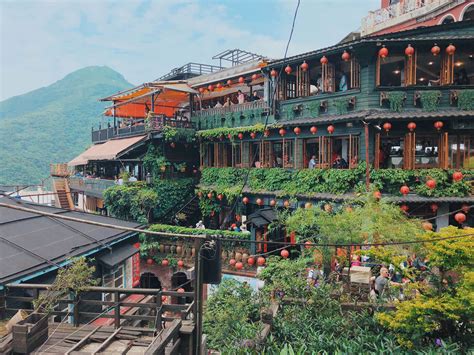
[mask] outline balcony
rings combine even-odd
[[[221,127],[239,127],[252,125],[261,122],[261,118],[262,114],[268,112],[269,108],[267,103],[263,99],[258,101],[250,102],[228,106],[230,107],[222,107],[205,109],[195,112],[193,116],[193,120],[196,124],[198,130],[203,130]]]
[[[68,167],[67,163],[56,163],[54,164],[50,164],[50,174],[51,176],[60,177],[67,177],[71,174],[72,170]]]
[[[87,195],[94,196],[94,197],[103,198],[102,194],[104,190],[115,185],[115,181],[113,180],[102,179],[94,178],[87,178],[75,176],[71,176],[69,179],[69,186],[71,190],[83,192]]]
[[[147,132],[152,132],[161,131],[166,126],[181,128],[193,128],[191,122],[184,118],[169,118],[161,115],[150,117],[143,122],[123,127],[109,127],[96,130],[92,129],[92,142],[97,143],[104,142],[110,139],[119,137],[121,138],[143,134]]]

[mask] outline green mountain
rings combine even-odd
[[[49,163],[68,162],[91,144],[91,125],[97,126],[100,121],[100,115],[108,103],[98,102],[99,98],[107,96],[132,86],[122,75],[105,66],[92,66],[75,71],[49,86],[32,91],[0,102],[0,185],[15,184],[34,184],[49,176]]]

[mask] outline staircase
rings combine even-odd
[[[53,187],[55,194],[55,205],[60,208],[74,210],[74,205],[69,187],[68,182],[66,178],[53,178]]]

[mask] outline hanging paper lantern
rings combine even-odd
[[[238,82],[241,84],[245,83],[245,81],[244,77],[240,76],[242,77],[239,77]]]
[[[431,53],[435,56],[437,56],[440,52],[441,51],[440,47],[436,44],[434,44],[434,45],[431,49]]]
[[[220,83],[218,83],[217,86],[218,89],[220,89],[224,86]]]
[[[410,131],[414,131],[416,128],[416,123],[412,122],[408,123],[407,127]]]
[[[432,223],[428,222],[423,222],[422,224],[422,228],[427,231],[431,231],[433,230],[433,226]]]
[[[305,60],[301,65],[300,67],[302,71],[306,72],[308,70],[309,66],[306,62]]]
[[[139,249],[140,249],[140,243],[138,242],[136,243],[134,243],[133,246],[134,248]]]
[[[430,189],[434,189],[436,186],[436,181],[433,179],[429,179],[428,181],[427,179],[426,186]]]
[[[236,260],[232,258],[232,259],[229,260],[229,264],[232,266],[234,266],[235,265],[237,261]]]
[[[227,80],[227,84],[228,86],[232,85],[232,80],[230,79]]]
[[[244,204],[248,204],[249,202],[249,198],[248,197],[244,197],[242,200],[242,201]]]
[[[270,202],[270,206],[272,207],[276,206],[276,200],[272,199]]]
[[[381,199],[382,195],[380,192],[381,191],[375,191],[373,194],[375,199],[377,199],[377,200]]]
[[[320,59],[320,63],[323,65],[324,65],[328,64],[328,60],[326,56],[324,56]]]
[[[162,262],[162,266],[168,266],[169,265],[169,261],[167,259],[163,259]]]
[[[184,288],[178,288],[177,292],[180,293],[184,293],[185,292]]]
[[[161,298],[162,302],[166,302],[167,298],[167,296],[163,296],[165,295],[161,296]]]
[[[178,267],[182,268],[183,266],[184,268],[184,261],[183,260],[179,260],[177,263]]]
[[[436,213],[438,209],[438,205],[434,203],[430,205],[430,209],[431,209],[433,213]]]
[[[244,136],[243,133],[239,133],[238,136],[239,139],[242,140]]]
[[[459,213],[456,213],[454,217],[456,221],[460,224],[463,224],[466,220],[467,219],[465,214],[461,212],[457,212]]]
[[[212,199],[213,197],[213,193],[211,192],[209,192],[207,196],[208,196],[209,199]]]
[[[230,134],[227,135],[228,139],[232,139],[232,134],[228,133]]]
[[[454,45],[450,44],[446,49],[446,53],[449,55],[454,55],[455,51],[456,51],[456,47]]]
[[[212,84],[208,86],[208,90],[211,91],[215,90],[214,89],[214,87]]]
[[[295,127],[294,130],[293,130],[296,135],[299,135],[301,133],[301,129],[299,127]]]
[[[343,61],[347,62],[348,61],[352,58],[351,57],[349,53],[345,50],[344,51],[341,57]]]
[[[254,139],[256,138],[256,133],[255,132],[251,132],[250,135],[251,138]]]
[[[310,131],[313,135],[317,133],[317,127],[316,126],[312,126],[310,129]]]
[[[278,74],[276,70],[274,69],[272,69],[270,73],[271,77],[276,78]]]
[[[279,130],[279,134],[283,137],[286,133],[286,130],[282,128]]]
[[[285,200],[283,204],[285,208],[291,207],[290,206],[290,202],[287,200]]]
[[[292,70],[291,66],[287,65],[285,68],[286,75],[287,73],[288,75],[291,74]]]
[[[327,128],[327,130],[329,134],[333,134],[334,130],[335,132],[335,127],[333,125],[329,125]]]
[[[218,194],[217,197],[218,199],[222,201],[224,196],[222,194]]]
[[[288,250],[284,249],[280,252],[281,257],[285,258],[285,259],[289,257],[289,253]]]
[[[148,258],[146,262],[148,265],[152,265],[154,263],[153,259],[149,258]]]
[[[265,260],[266,261],[264,257],[258,257],[257,262],[257,263],[259,266],[263,266],[265,264]]]
[[[311,202],[307,202],[306,204],[305,202],[305,209],[309,209],[313,207],[312,203]]]
[[[238,270],[242,270],[243,268],[243,264],[242,262],[238,262],[235,264],[235,268]]]
[[[405,54],[409,57],[410,57],[414,54],[415,50],[414,49],[411,45],[412,44],[408,44],[407,48],[405,50]]]
[[[266,137],[269,137],[270,135],[270,130],[266,129],[264,132],[264,136]]]
[[[452,178],[453,176],[453,180],[457,182],[462,180],[463,179],[463,175],[462,172],[456,171],[455,173],[454,171]]]
[[[410,191],[409,187],[405,185],[401,187],[400,190],[401,194],[403,195],[407,195]]]
[[[255,263],[255,259],[253,257],[249,257],[247,260],[247,264],[251,266],[253,266]]]
[[[383,124],[383,129],[387,132],[389,132],[390,131],[392,127],[391,123],[387,122]]]
[[[388,49],[384,46],[379,50],[378,55],[381,58],[386,58],[389,54],[389,53]]]
[[[400,208],[402,211],[406,213],[409,209],[410,208],[406,205],[404,204],[400,206]]]
[[[199,91],[201,94],[204,93],[205,90],[202,86],[201,88],[200,86]]]
[[[259,74],[253,74],[251,78],[252,78],[252,82],[253,81],[257,80],[259,76],[257,75]]]
[[[259,198],[256,200],[256,204],[260,206],[263,205],[263,200]]]
[[[310,249],[311,248],[311,244],[313,244],[309,241],[306,241],[305,243],[305,247],[306,249]]]
[[[444,125],[442,121],[436,121],[434,124],[434,126],[438,131],[441,130]]]
[[[325,212],[331,213],[333,210],[333,208],[331,204],[325,204],[324,207]]]
[[[468,214],[470,210],[470,206],[467,204],[463,204],[461,208],[464,213]]]

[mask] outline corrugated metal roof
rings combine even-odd
[[[367,120],[390,119],[401,119],[416,118],[420,119],[425,118],[436,118],[459,117],[474,117],[474,110],[467,110],[451,109],[432,111],[426,111],[419,109],[417,110],[405,110],[401,112],[395,112],[388,110],[372,110],[370,114],[367,116]]]
[[[288,126],[305,125],[310,124],[327,123],[348,120],[367,117],[370,113],[370,111],[358,111],[340,115],[323,115],[318,117],[312,118],[301,118],[290,120],[282,121],[278,121],[278,125]]]

